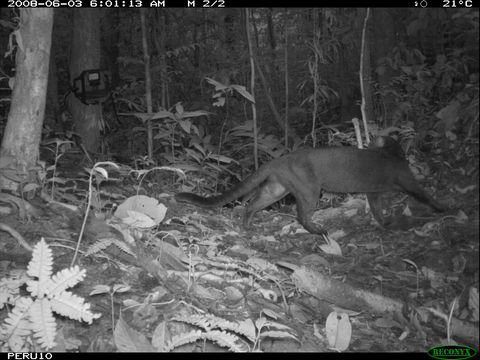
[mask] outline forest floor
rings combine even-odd
[[[407,219],[404,229],[386,230],[377,225],[368,211],[364,195],[336,196],[325,195],[313,219],[328,228],[328,238],[306,233],[295,219],[296,211],[294,205],[280,205],[257,214],[250,229],[242,229],[243,206],[239,205],[208,211],[177,203],[163,193],[159,185],[166,178],[146,176],[140,194],[159,200],[167,214],[152,227],[112,218],[112,207],[137,194],[138,181],[120,170],[112,177],[119,179],[94,189],[92,208],[82,237],[77,265],[87,270],[86,279],[70,290],[90,303],[92,311],[103,315],[89,326],[64,317],[57,317],[57,349],[68,351],[201,351],[334,352],[425,352],[433,346],[456,343],[478,348],[479,229],[478,165],[474,176],[465,176],[465,171],[450,168],[442,176],[445,184],[456,184],[428,191],[453,210],[444,214],[434,214],[403,194],[390,199],[390,209],[396,208],[395,215]],[[0,196],[0,207],[13,209],[3,216],[0,222],[16,230],[33,247],[43,236],[54,254],[54,272],[69,268],[82,226],[87,201],[85,176],[78,175],[79,160],[73,156],[59,165],[58,177],[64,184],[58,186],[54,203],[37,197],[28,201],[31,206],[22,211]],[[0,230],[0,278],[9,278],[13,271],[25,268],[32,256],[17,245],[11,234]],[[4,306],[0,314],[2,321],[8,315]],[[20,295],[30,296],[23,287]]]

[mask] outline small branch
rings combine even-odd
[[[9,226],[3,223],[0,223],[0,230],[10,233],[10,235],[16,239],[19,245],[23,247],[25,249],[30,252],[34,251],[33,250],[30,245],[26,242],[22,235],[15,230]]]

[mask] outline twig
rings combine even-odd
[[[0,223],[0,230],[10,233],[10,235],[16,239],[20,246],[21,246],[28,251],[31,252],[33,251],[32,247],[25,241],[21,234],[9,226],[3,223]]]

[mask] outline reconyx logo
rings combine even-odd
[[[441,346],[433,347],[427,351],[432,358],[444,360],[451,359],[459,360],[464,359],[468,359],[476,355],[476,350],[467,346],[457,345],[443,345]]]

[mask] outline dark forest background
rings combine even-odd
[[[188,351],[300,351],[425,352],[433,346],[456,343],[478,348],[478,245],[479,25],[478,8],[403,8],[83,9],[0,9],[0,231],[0,351]],[[433,214],[404,193],[381,193],[381,216],[372,221],[367,201],[358,196],[323,194],[311,219],[328,230],[328,236],[306,232],[294,219],[291,198],[256,214],[251,229],[242,228],[238,205],[204,211],[173,200],[171,194],[186,191],[203,195],[221,192],[251,173],[259,165],[303,146],[366,146],[377,135],[392,135],[401,145],[389,150],[404,156],[420,185],[447,209],[443,214]],[[82,74],[92,74],[93,91],[79,92],[75,84]],[[306,169],[298,187],[319,180]],[[274,175],[260,193],[277,192]],[[392,219],[394,227],[382,228],[381,217]],[[358,177],[342,162],[349,181]],[[355,133],[353,118],[361,119],[360,132]],[[407,166],[396,158],[404,176]]]
[[[251,70],[245,24],[245,9],[147,9],[146,14],[146,35],[151,67],[152,111],[158,115],[153,122],[153,161],[159,164],[185,163],[212,171],[215,178],[221,172],[241,177],[244,169],[254,165],[252,117],[248,95]],[[429,149],[441,146],[448,148],[478,135],[478,11],[474,9],[416,9],[374,8],[366,24],[366,47],[364,51],[364,72],[366,113],[370,134],[386,133],[398,135],[405,148]],[[355,143],[351,118],[360,116],[361,95],[359,77],[362,38],[366,9],[360,8],[292,9],[250,9],[250,27],[256,78],[255,98],[259,132],[257,136],[260,163],[303,145],[313,146]],[[78,31],[90,31],[97,26],[100,46],[83,56],[100,59],[99,67],[110,71],[115,107],[110,100],[103,103],[101,116],[95,116],[95,125],[85,129],[69,102],[72,79],[71,71],[75,44],[72,40],[76,10],[59,9],[55,14],[46,116],[44,123],[44,136],[58,136],[63,131],[78,133],[88,151],[125,162],[147,155],[147,140],[144,54],[139,11],[123,9],[95,10],[99,17],[85,16],[83,22],[76,22]],[[2,9],[0,34],[2,82],[1,124],[5,124],[9,106],[8,77],[13,75],[14,60],[9,50],[9,36],[14,25],[14,15],[10,10]]]

